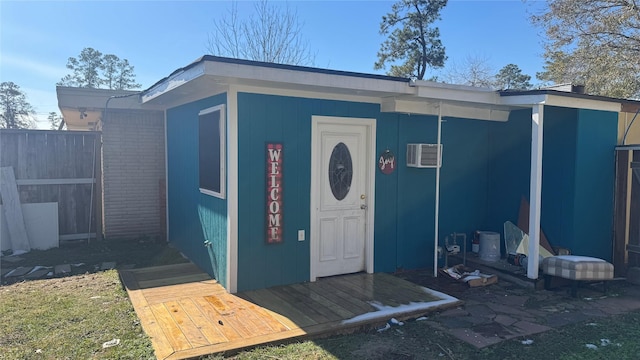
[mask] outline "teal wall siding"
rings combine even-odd
[[[580,109],[578,113],[578,119],[575,170],[575,196],[573,224],[574,222],[573,252],[577,254],[600,257],[611,262],[612,254],[613,199],[615,174],[615,149],[617,138],[617,113]]]
[[[616,123],[617,115],[613,113],[546,106],[544,112],[543,157],[541,226],[551,245],[569,248],[574,254],[596,256],[610,260],[612,237],[614,162],[614,149],[616,142]],[[502,232],[502,226],[505,221],[517,222],[521,196],[529,199],[531,139],[531,110],[512,111],[508,123],[494,123],[490,132],[491,150],[488,183],[487,229]]]
[[[541,216],[541,226],[549,242],[554,246],[572,248],[571,244],[574,233],[574,224],[571,220],[574,208],[576,174],[575,173],[576,150],[577,109],[561,108],[547,106],[544,111],[543,146],[542,201]]]
[[[399,147],[399,131],[398,120],[404,115],[384,113],[379,116],[376,122],[376,131],[377,135],[376,144],[376,159],[384,150],[389,150],[395,154],[397,168],[392,174],[386,175],[376,169],[375,209],[374,222],[374,264],[376,272],[395,272],[398,258],[398,244],[397,240],[398,224],[398,214],[397,202],[400,195],[398,175],[406,160],[406,154]]]
[[[169,241],[201,268],[226,286],[227,210],[227,200],[199,193],[198,163],[198,112],[204,109],[226,103],[226,94],[220,94],[215,96],[167,110],[167,151],[169,230]],[[204,247],[204,240],[212,241],[212,247]]]
[[[380,112],[379,105],[373,104],[244,93],[238,93],[238,291],[309,281],[310,227],[311,121],[312,115],[366,118],[375,118],[377,130],[375,164],[379,155],[388,148],[396,155],[397,169],[388,176],[376,169],[374,248],[374,271],[392,272],[401,269],[429,268],[433,266],[436,169],[419,169],[406,167],[406,143],[437,143],[437,117]],[[568,247],[576,254],[608,258],[611,244],[613,173],[613,149],[616,139],[616,113],[545,107],[543,162],[542,226],[551,244]],[[446,118],[442,126],[443,164],[441,171],[439,243],[443,245],[445,236],[453,232],[463,232],[469,235],[476,229],[502,232],[504,221],[517,222],[520,199],[529,197],[531,137],[531,109],[513,110],[507,122],[496,122]],[[223,94],[168,110],[167,127],[170,240],[193,261],[226,285],[226,201],[202,194],[198,191],[197,152],[198,111],[225,102],[226,98]],[[269,245],[265,243],[266,215],[265,145],[268,141],[284,143],[283,195],[284,243]],[[297,241],[297,230],[305,230],[306,241]],[[208,238],[214,244],[207,252],[202,243]]]
[[[400,269],[413,269],[433,266],[435,198],[435,169],[419,169],[406,167],[406,143],[436,143],[437,117],[379,113],[379,105],[359,103],[240,93],[238,97],[239,111],[239,205],[238,290],[246,290],[309,280],[309,253],[310,201],[311,119],[313,115],[370,118],[375,118],[377,135],[375,160],[387,148],[396,155],[397,167],[394,173],[387,175],[376,169],[376,193],[374,239],[374,270],[391,272]],[[455,231],[469,233],[484,225],[487,200],[490,123],[472,120],[448,119],[443,125],[444,164],[441,175],[441,243],[445,235]],[[275,245],[265,245],[265,142],[284,142],[284,243]],[[297,230],[306,230],[307,241],[297,242]]]
[[[238,265],[238,291],[306,281],[309,280],[310,207],[311,115],[375,118],[379,111],[379,105],[243,93],[238,93],[239,176]],[[265,244],[266,213],[265,146],[267,142],[283,142],[283,201],[284,241],[280,244]],[[297,241],[297,230],[305,230],[307,241]]]
[[[390,271],[401,269],[429,268],[433,266],[435,219],[435,190],[436,168],[412,168],[406,166],[406,143],[437,143],[437,116],[411,116],[399,114],[383,114],[381,118],[392,117],[398,129],[398,159],[396,201],[385,204],[376,196],[376,233],[382,225],[378,221],[378,215],[384,217],[381,212],[392,206],[397,213],[395,238],[397,242],[395,268],[382,259],[375,266]],[[444,245],[446,236],[454,232],[469,234],[473,231],[484,226],[486,218],[489,154],[489,131],[491,123],[481,121],[451,118],[445,118],[442,125],[443,163],[440,176],[439,244]],[[389,176],[377,172],[377,194],[385,192],[378,183]],[[379,143],[388,135],[379,131]],[[379,241],[376,235],[376,250]]]
[[[396,234],[397,248],[396,269],[413,269],[425,267],[433,263],[433,254],[435,203],[435,168],[412,168],[406,166],[406,143],[436,143],[437,137],[437,119],[433,117],[398,115],[398,167],[397,171],[398,183],[397,198],[396,203],[387,205],[397,207],[397,230]],[[376,211],[384,211],[385,206],[376,201]]]
[[[485,121],[447,118],[442,127],[443,155],[443,165],[441,170],[440,223],[440,243],[444,245],[444,237],[454,232],[466,233],[469,243],[471,232],[480,229],[487,229],[487,216],[489,177],[491,155],[490,131],[494,123]]]
[[[486,217],[487,216],[485,227],[477,230],[495,231],[502,234],[504,222],[509,221],[517,223],[520,202],[522,197],[529,198],[530,163],[531,147],[531,110],[512,111],[507,122],[496,122],[490,124],[489,137],[490,148],[489,152],[487,181],[488,185]]]

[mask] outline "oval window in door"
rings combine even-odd
[[[328,173],[329,179],[329,184],[334,197],[338,200],[343,200],[349,192],[352,180],[353,174],[352,158],[348,148],[344,143],[340,142],[334,148],[330,156]]]

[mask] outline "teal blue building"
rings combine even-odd
[[[448,234],[483,230],[501,232],[505,221],[516,222],[522,196],[530,201],[531,240],[537,241],[539,224],[552,244],[570,249],[575,254],[611,259],[615,150],[621,100],[550,90],[496,92],[485,89],[382,76],[205,56],[155,84],[141,95],[142,103],[165,109],[168,240],[231,292],[309,281],[322,277],[355,272],[388,272],[437,266],[437,248]]]

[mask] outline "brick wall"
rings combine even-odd
[[[141,236],[159,237],[165,235],[166,227],[165,221],[164,186],[165,179],[164,114],[158,111],[126,111],[110,110],[103,124],[103,156],[102,161],[103,183],[103,230],[106,238],[133,238]]]

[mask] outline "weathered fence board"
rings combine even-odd
[[[101,221],[96,210],[101,207],[101,197],[99,192],[101,136],[99,132],[27,130],[26,130],[0,130],[0,167],[13,167],[21,203],[58,202],[59,234],[63,238],[75,238],[77,234],[89,234],[85,238],[99,236]]]
[[[616,276],[624,276],[626,273],[626,268],[628,260],[626,245],[628,241],[627,236],[628,223],[627,219],[628,213],[628,193],[629,161],[630,151],[624,150],[616,150],[616,168],[615,191],[614,206],[615,210],[614,221],[614,237],[613,262]]]
[[[11,240],[12,250],[17,251],[30,251],[31,249],[25,226],[21,205],[17,191],[13,168],[9,167],[0,167],[0,192],[6,217],[8,230]]]
[[[628,267],[640,266],[640,145],[632,145],[628,146],[621,146],[616,149],[615,215],[614,222],[614,237],[613,260],[617,276],[624,276]]]
[[[640,150],[635,150],[633,153],[633,163],[631,165],[630,173],[631,181],[631,192],[629,208],[629,237],[628,244],[636,247],[640,246],[640,168],[637,164],[640,160]],[[635,252],[629,252],[629,266],[640,266],[640,253],[633,251]]]

